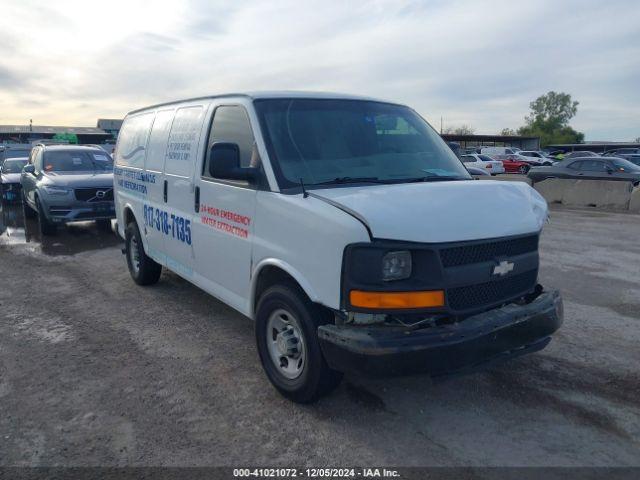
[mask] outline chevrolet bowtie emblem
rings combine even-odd
[[[514,262],[502,261],[500,263],[493,268],[493,275],[496,275],[503,276],[513,271],[514,267]]]

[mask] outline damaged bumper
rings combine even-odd
[[[562,299],[558,291],[543,292],[531,303],[523,305],[512,304],[469,317],[457,323],[413,330],[384,326],[321,325],[317,330],[323,353],[330,367],[337,370],[364,375],[398,375],[416,373],[427,373],[434,376],[462,373],[475,370],[486,365],[543,349],[549,342],[553,333],[561,326],[563,319]]]

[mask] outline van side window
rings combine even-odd
[[[164,169],[165,173],[187,177],[191,176],[196,158],[199,143],[202,124],[202,118],[204,114],[204,109],[201,105],[178,108],[172,123],[167,145]]]
[[[120,165],[139,168],[143,168],[146,154],[147,142],[151,125],[154,119],[155,114],[153,111],[126,118],[118,137],[118,145],[116,153],[115,163]]]
[[[257,152],[254,152],[254,138],[249,119],[246,110],[240,106],[220,106],[215,110],[213,122],[211,127],[203,172],[203,176],[210,177],[210,157],[211,147],[214,143],[221,142],[235,143],[239,146],[240,156],[240,166],[245,168],[252,166],[257,167]]]

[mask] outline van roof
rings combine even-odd
[[[254,91],[252,92],[230,93],[226,94],[210,95],[172,101],[153,105],[138,109],[129,112],[128,115],[159,107],[192,101],[211,99],[235,97],[242,97],[254,99],[300,98],[311,99],[340,99],[355,100],[374,101],[397,104],[396,103],[371,97],[356,95],[339,93],[327,92],[299,91]]]

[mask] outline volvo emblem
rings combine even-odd
[[[101,190],[97,190],[99,191],[96,191],[96,197],[99,198],[104,198],[104,197],[106,194],[106,192]]]
[[[493,275],[496,275],[503,276],[513,271],[514,267],[515,266],[513,262],[505,261],[501,261],[500,263],[493,268]]]

